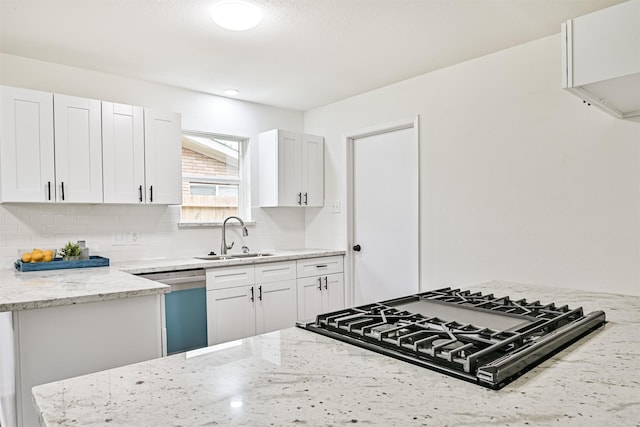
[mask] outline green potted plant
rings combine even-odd
[[[59,253],[65,261],[72,260],[78,260],[81,253],[81,249],[79,245],[75,243],[69,242],[63,247],[59,251]]]

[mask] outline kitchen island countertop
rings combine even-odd
[[[320,426],[355,424],[365,425],[494,426],[546,425],[579,426],[638,426],[640,418],[640,297],[516,284],[495,281],[468,288],[474,291],[568,305],[572,308],[582,306],[585,313],[603,309],[607,315],[607,324],[539,365],[501,390],[494,391],[300,329],[292,328],[234,342],[34,387],[32,393],[44,426],[165,426],[236,425],[269,426],[301,425]]]

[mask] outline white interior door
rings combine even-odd
[[[353,250],[352,255],[354,290],[354,304],[359,305],[417,293],[419,289],[419,187],[417,121],[407,127],[352,138],[352,204],[351,221]]]

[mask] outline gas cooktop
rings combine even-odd
[[[605,323],[605,312],[597,311],[585,315],[581,307],[573,309],[551,303],[529,302],[525,299],[516,300],[457,289],[445,288],[318,315],[314,323],[298,323],[299,327],[481,385],[493,389],[500,389],[536,365]]]

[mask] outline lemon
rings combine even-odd
[[[27,263],[31,261],[32,256],[33,255],[29,252],[22,254],[21,259],[22,262]]]
[[[31,261],[34,262],[40,262],[42,261],[44,257],[44,253],[39,249],[34,249],[31,254]]]

